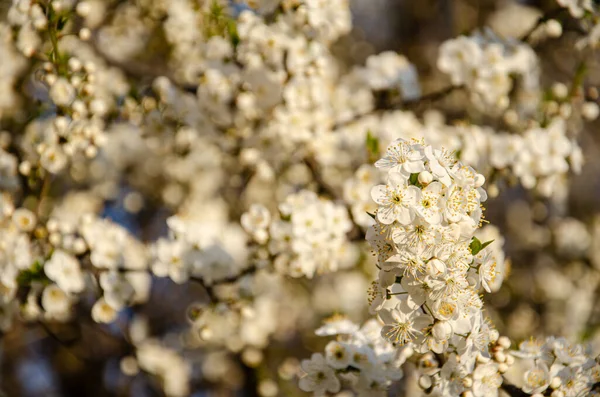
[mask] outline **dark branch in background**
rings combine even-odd
[[[238,281],[242,278],[247,275],[254,274],[259,269],[253,265],[246,268],[236,275],[221,279],[217,280],[210,285],[205,282],[201,277],[190,277],[190,280],[195,282],[201,285],[206,291],[211,303],[215,303],[219,302],[219,300],[214,293],[214,287],[220,285],[233,283]]]
[[[331,197],[332,199],[336,199],[338,195],[335,188],[328,184],[324,179],[319,169],[319,165],[317,163],[313,158],[308,157],[304,159],[304,163],[308,168],[314,180],[318,185],[318,189],[317,193],[327,195]]]
[[[512,397],[530,397],[530,395],[522,391],[522,390],[515,386],[510,384],[503,383],[501,387],[501,391],[502,390]]]

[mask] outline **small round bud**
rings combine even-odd
[[[62,116],[57,116],[54,120],[53,124],[57,132],[57,133],[61,134],[65,132],[68,128],[70,123],[69,124],[69,120],[66,117]]]
[[[568,88],[565,84],[560,82],[557,82],[552,85],[552,92],[555,97],[559,99],[563,99],[567,97],[569,90]]]
[[[87,114],[87,108],[84,102],[80,100],[75,100],[72,104],[72,106],[73,110],[83,115],[83,114]]]
[[[20,173],[25,176],[29,176],[31,172],[31,167],[32,169],[31,163],[28,161],[23,161],[19,164],[19,168],[18,168]]]
[[[246,365],[252,368],[257,368],[263,360],[264,356],[261,350],[254,348],[246,348],[242,353],[242,359]]]
[[[498,370],[500,373],[504,373],[508,371],[509,367],[506,363],[502,363],[498,365]]]
[[[560,105],[559,112],[561,116],[562,117],[566,119],[570,117],[572,113],[572,106],[568,103],[564,103]]]
[[[73,243],[73,251],[77,254],[83,254],[87,249],[87,245],[83,239],[81,238],[76,238]]]
[[[531,396],[532,397],[544,397],[543,394],[539,393],[536,393]]]
[[[96,157],[98,152],[97,146],[91,145],[85,149],[85,154],[87,158],[92,159]]]
[[[511,109],[509,109],[504,113],[503,118],[505,123],[511,126],[513,126],[517,124],[519,120],[519,117],[517,112]]]
[[[556,390],[551,393],[551,397],[564,397],[564,393],[562,391]]]
[[[594,102],[585,102],[582,106],[581,111],[582,115],[586,120],[591,121],[597,119],[600,114],[600,107]]]
[[[125,356],[120,362],[120,366],[122,373],[126,375],[127,376],[135,376],[139,371],[139,367],[136,358],[132,356]]]
[[[425,390],[428,389],[432,386],[432,381],[431,377],[426,375],[422,375],[419,379],[418,383],[421,388]]]
[[[548,114],[553,115],[559,112],[559,104],[555,101],[548,101],[546,105],[546,110]],[[533,125],[530,127],[534,127]]]
[[[200,338],[206,341],[212,339],[213,334],[211,330],[208,328],[203,328],[200,332]]]
[[[51,245],[55,246],[60,246],[62,239],[62,237],[60,233],[54,232],[50,234],[48,239]]]
[[[463,391],[462,397],[474,397],[474,394],[470,391],[465,391],[464,393]]]
[[[63,0],[53,0],[51,4],[52,8],[57,12],[60,12],[64,10],[65,6]]]
[[[72,72],[77,72],[81,71],[83,64],[78,58],[73,57],[68,60],[68,65]]]
[[[490,342],[492,343],[496,343],[497,342],[499,337],[499,333],[496,329],[492,329],[489,334],[490,338]]]
[[[505,349],[506,349],[510,348],[511,344],[511,342],[509,338],[505,336],[502,336],[498,338],[498,345],[499,345]]]
[[[501,351],[497,351],[499,352],[494,353],[494,359],[499,363],[504,363],[506,360],[506,355]]]
[[[91,37],[91,30],[87,28],[82,28],[79,32],[79,38],[83,41],[88,41]]]
[[[427,185],[433,181],[433,177],[431,173],[427,171],[422,171],[418,176],[418,180],[421,185]]]
[[[506,354],[506,361],[505,361],[508,366],[512,366],[514,364],[515,360],[514,356],[510,354]]]
[[[87,2],[85,1],[81,1],[83,2],[78,3],[76,7],[76,12],[79,16],[84,17],[85,17],[89,16],[92,10],[92,9],[91,5]]]
[[[474,180],[475,178],[474,184],[475,182],[475,187],[478,188],[482,186],[485,182],[486,179],[485,178],[482,174],[476,174]]]
[[[555,19],[551,19],[546,22],[545,26],[545,30],[548,36],[553,38],[557,38],[561,36],[563,32],[563,30],[562,26],[559,21]]]
[[[258,388],[258,393],[259,393],[261,397],[274,397],[278,394],[279,390],[276,382],[272,381],[274,380],[266,379],[268,380],[263,380],[259,383]]]
[[[59,230],[59,228],[58,221],[55,219],[51,219],[47,221],[46,227],[49,232],[55,232]]]
[[[554,376],[550,383],[550,387],[553,389],[555,389],[559,388],[562,384],[562,380],[558,376]]]
[[[77,75],[75,75],[70,78],[70,81],[73,86],[74,87],[79,89],[82,85],[83,81],[82,77]]]
[[[56,75],[52,73],[50,73],[45,76],[45,80],[49,87],[51,87],[56,83],[57,79],[58,79]]]
[[[96,66],[93,61],[88,61],[84,63],[84,69],[85,69],[87,73],[94,73],[96,70]]]

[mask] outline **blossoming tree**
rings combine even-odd
[[[498,32],[484,26],[470,26],[471,34],[448,36],[414,62],[394,51],[362,53],[349,0],[16,0],[0,5],[0,330],[3,332],[1,391],[9,395],[599,396],[600,316],[596,305],[600,289],[600,219],[580,210],[573,198],[587,197],[574,175],[582,172],[584,153],[594,165],[595,141],[588,128],[599,115],[595,48],[600,37],[600,8],[590,0],[553,0],[543,11],[521,5],[499,5],[489,19],[496,30],[515,24],[517,32]],[[561,44],[568,55],[559,60],[547,48]],[[485,202],[497,227],[484,218]],[[48,382],[30,382],[32,370]]]

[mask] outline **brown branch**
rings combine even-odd
[[[502,390],[512,397],[530,397],[530,395],[522,391],[522,390],[515,386],[510,384],[503,383],[501,387]]]
[[[327,195],[334,199],[337,198],[338,195],[335,188],[328,184],[324,179],[319,169],[319,166],[313,158],[307,157],[303,161],[310,171],[313,178],[318,184],[320,189],[319,189],[318,193]]]
[[[205,289],[209,298],[212,303],[217,303],[219,300],[214,293],[214,287],[220,285],[233,283],[238,281],[245,276],[253,274],[259,269],[254,265],[246,268],[236,275],[221,279],[215,281],[210,285],[205,282],[203,278],[199,277],[190,277],[190,280],[199,284]]]

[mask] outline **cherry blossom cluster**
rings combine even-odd
[[[514,85],[513,80],[514,76],[518,77],[522,91],[535,93],[538,89],[539,81],[539,67],[536,54],[530,47],[522,43],[506,41],[496,36],[491,31],[487,31],[483,34],[479,33],[469,36],[461,36],[457,38],[448,40],[441,45],[437,64],[439,69],[450,76],[452,83],[457,86],[465,85],[472,95],[471,99],[475,105],[484,109],[488,107],[492,109],[506,109],[510,103],[509,95]]]
[[[154,260],[151,266],[152,272],[159,277],[168,277],[177,283],[184,283],[192,277],[198,277],[209,285],[221,279],[235,276],[241,272],[246,264],[246,253],[244,248],[246,243],[246,237],[240,227],[234,224],[222,224],[218,220],[184,215],[180,216],[176,215],[167,219],[170,234],[169,238],[160,238],[153,247]]]
[[[313,192],[307,191],[289,195],[279,206],[279,219],[271,219],[271,215],[265,207],[258,205],[251,206],[250,211],[242,216],[241,222],[245,229],[253,236],[257,243],[267,245],[269,254],[273,256],[273,262],[276,269],[283,274],[288,274],[294,277],[306,277],[311,278],[316,274],[321,274],[335,271],[340,267],[346,267],[353,264],[346,259],[352,257],[344,252],[350,250],[349,243],[346,236],[353,226],[345,207],[326,200],[321,199]]]
[[[335,317],[330,319],[320,328],[315,333],[320,336],[336,336],[336,340],[330,341],[325,348],[325,355],[315,352],[309,360],[303,360],[301,366],[304,374],[299,381],[299,385],[302,390],[309,392],[313,392],[315,396],[327,393],[336,393],[340,391],[342,383],[349,386],[360,395],[379,396],[385,396],[391,383],[404,377],[401,366],[413,354],[413,350],[409,347],[399,350],[390,343],[380,337],[382,327],[379,321],[372,319],[360,327],[349,320],[342,317]]]
[[[519,386],[523,392],[536,396],[548,395],[569,397],[582,396],[597,396],[599,392],[591,390],[600,380],[600,364],[591,356],[592,352],[589,348],[578,344],[573,344],[563,338],[548,337],[544,340],[532,339],[519,343],[519,350],[513,351],[512,355],[518,358],[513,371],[506,376],[514,379],[514,384]]]
[[[57,0],[14,0],[0,11],[7,21],[0,21],[0,331],[15,334],[87,325],[117,340],[126,351],[119,361],[123,375],[145,374],[158,381],[167,396],[180,397],[195,393],[193,385],[239,388],[244,375],[255,376],[260,397],[287,394],[279,380],[291,381],[296,370],[293,358],[273,375],[274,357],[299,346],[323,318],[341,311],[354,321],[336,318],[318,330],[316,335],[334,337],[323,351],[301,365],[306,373],[299,386],[318,395],[351,389],[363,396],[382,396],[398,382],[433,395],[476,397],[498,394],[514,361],[507,338],[501,338],[487,317],[503,316],[492,309],[484,314],[482,292],[497,292],[509,271],[501,232],[483,220],[484,181],[492,198],[517,183],[526,188],[513,194],[540,193],[558,206],[547,212],[565,214],[569,174],[582,168],[582,151],[577,140],[585,121],[593,121],[600,113],[597,91],[582,89],[588,82],[579,73],[570,81],[547,84],[541,62],[527,38],[502,39],[490,32],[448,40],[439,51],[438,67],[453,83],[441,92],[423,95],[421,87],[435,86],[419,76],[411,60],[395,52],[374,53],[370,47],[344,43],[356,39],[348,0],[171,0],[151,1]],[[547,322],[549,330],[570,338],[593,333],[593,302],[598,284],[598,233],[570,218],[553,219],[549,229],[528,218],[513,215],[507,246],[540,247],[569,266],[545,266],[533,277],[549,304],[566,299],[567,320]],[[543,366],[510,383],[528,393],[562,395],[589,390],[597,374],[586,349],[584,361],[566,362],[555,339],[546,349],[557,357],[547,364],[549,384]],[[597,17],[590,1],[560,1],[577,19],[564,28],[584,28],[586,45],[593,46]],[[141,326],[137,316],[154,304],[180,315],[164,326]],[[543,20],[547,36],[559,39],[564,9],[557,19]],[[446,96],[466,94],[471,102],[454,101],[446,117],[443,104]],[[374,278],[368,301],[362,295]],[[367,310],[378,317],[364,322]],[[544,213],[536,203],[530,212]],[[375,255],[369,256],[365,235]]]
[[[417,351],[443,353],[451,346],[458,349],[463,364],[472,368],[477,353],[487,354],[485,344],[477,346],[471,339],[489,340],[492,329],[483,321],[482,302],[478,294],[481,288],[489,292],[496,288],[504,273],[504,263],[498,263],[486,248],[491,242],[482,242],[473,236],[483,220],[482,203],[488,198],[482,187],[485,180],[482,175],[456,161],[452,153],[427,146],[417,141],[397,140],[389,146],[383,158],[376,162],[377,167],[388,171],[387,184],[373,187],[371,194],[378,207],[375,214],[377,223],[367,231],[367,237],[377,256],[379,276],[372,289],[371,310],[379,315],[385,324],[381,335],[391,342],[400,345],[414,343]]]

